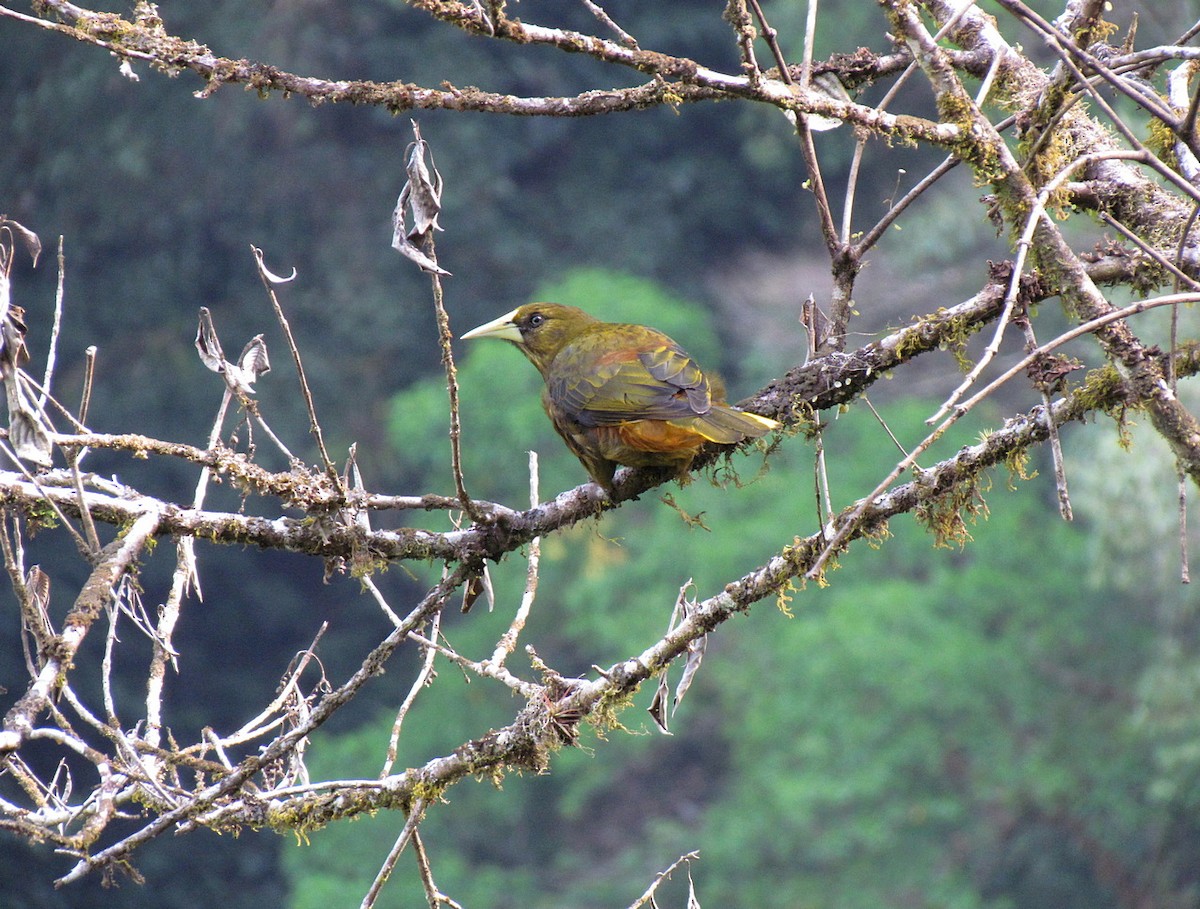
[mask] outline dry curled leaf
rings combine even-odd
[[[35,261],[41,247],[36,235],[10,219],[0,216],[0,378],[3,382],[9,414],[9,440],[18,458],[47,468],[52,462],[52,448],[43,412],[26,390],[24,377],[19,368],[30,358],[25,343],[26,329],[23,307],[11,304],[11,288],[9,276],[14,255],[13,237],[20,238]]]
[[[662,733],[669,735],[668,720],[668,713],[666,707],[669,694],[669,687],[665,670],[659,677],[658,684],[651,704],[647,709],[651,716]]]
[[[445,276],[451,274],[439,266],[434,258],[417,245],[430,237],[435,230],[442,230],[437,220],[441,210],[442,179],[434,164],[429,144],[421,138],[418,125],[413,121],[415,140],[410,146],[409,159],[406,166],[407,180],[400,193],[393,214],[393,248],[412,261],[425,272]],[[411,212],[412,228],[408,228],[408,217]],[[430,163],[426,165],[425,158],[428,153]]]
[[[365,485],[357,461],[357,443],[352,443],[349,448],[347,459],[343,473],[343,482],[346,487],[360,494],[366,494]],[[355,526],[365,532],[371,532],[369,512],[365,507],[344,508],[339,514],[343,522],[349,526]]]
[[[258,377],[270,371],[271,367],[263,334],[259,334],[253,337],[244,348],[237,364],[239,369],[246,375],[253,377],[248,380],[253,383]]]
[[[17,386],[19,379],[14,376],[4,380],[10,418],[9,431],[9,441],[18,457],[42,467],[49,467],[52,462],[52,444],[47,432],[30,404],[24,400],[24,395]]]
[[[201,307],[199,311],[199,319],[195,345],[202,361],[210,370],[220,373],[226,361],[212,320],[210,311],[205,307]]]
[[[25,579],[25,583],[32,601],[39,612],[44,614],[48,606],[50,595],[50,576],[37,565],[33,565],[28,571]]]
[[[464,594],[461,610],[464,614],[469,611],[481,595],[485,595],[489,612],[494,611],[495,599],[494,591],[488,568],[485,564],[480,575],[471,577],[464,586]]]
[[[435,165],[429,144],[421,138],[418,125],[414,122],[413,127],[416,138],[410,146],[409,160],[406,168],[408,180],[402,192],[402,197],[407,193],[406,201],[412,213],[413,226],[407,233],[408,238],[415,241],[423,239],[431,230],[443,230],[438,223],[438,217],[441,211],[442,178]],[[427,154],[429,158],[429,164],[424,163]]]
[[[25,247],[32,260],[32,264],[35,268],[42,249],[40,239],[36,233],[4,215],[0,215],[0,230],[6,231],[10,236],[19,239]],[[13,253],[13,244],[9,242],[0,242],[0,271],[7,277],[11,272]]]
[[[297,275],[297,270],[293,267],[291,274],[285,277],[276,274],[265,266],[263,249],[251,245],[252,250],[260,276],[267,284],[281,284],[293,281]]]
[[[707,643],[707,634],[697,639],[689,642],[687,646],[687,656],[683,672],[676,688],[671,711],[672,717],[691,685],[703,659]]]
[[[399,230],[394,234],[392,247],[419,266],[423,272],[445,276],[451,276],[451,273],[443,269],[431,258],[415,246],[412,242],[403,232],[403,227],[401,223]],[[401,202],[397,207],[397,213],[401,210]]]
[[[257,335],[249,341],[243,350],[237,363],[232,363],[225,358],[210,312],[206,307],[201,307],[195,344],[202,362],[211,370],[222,375],[230,389],[242,395],[253,395],[253,385],[260,376],[270,371],[269,357],[263,335]]]
[[[19,367],[28,362],[29,356],[25,341],[27,330],[24,320],[24,307],[8,304],[8,294],[0,291],[0,377],[8,377],[14,375]]]

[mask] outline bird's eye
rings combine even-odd
[[[539,328],[545,321],[546,317],[540,312],[535,312],[529,316],[528,321],[529,328]]]

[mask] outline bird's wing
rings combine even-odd
[[[707,414],[712,404],[708,381],[696,363],[676,345],[664,342],[641,345],[623,345],[592,356],[557,358],[546,382],[551,403],[583,426],[613,425],[633,420],[675,420]]]

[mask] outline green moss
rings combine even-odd
[[[1027,447],[1022,446],[1013,449],[1006,454],[1004,462],[1008,472],[1006,486],[1011,491],[1015,491],[1017,487],[1017,481],[1028,481],[1038,476],[1038,471],[1029,469],[1030,454]],[[982,441],[986,442],[986,434]]]
[[[1147,136],[1145,143],[1158,159],[1174,170],[1178,170],[1178,160],[1175,153],[1176,136],[1169,126],[1161,120],[1156,118],[1150,118],[1148,125]]]
[[[58,527],[58,516],[47,500],[40,499],[30,503],[24,508],[24,512],[30,533],[34,534],[39,530],[49,530]]]
[[[618,730],[624,732],[630,731],[619,721],[619,716],[624,710],[632,705],[634,696],[638,690],[636,686],[634,689],[626,692],[620,692],[611,689],[605,692],[588,715],[586,721],[601,737],[609,731]],[[656,667],[655,674],[666,667]]]
[[[1122,447],[1127,448],[1133,443],[1129,433],[1128,414],[1129,408],[1138,406],[1129,404],[1122,393],[1123,381],[1114,366],[1104,366],[1091,371],[1085,377],[1083,382],[1074,392],[1075,404],[1074,411],[1081,414],[1095,412],[1102,412],[1113,418],[1117,425]]]
[[[916,516],[933,535],[935,548],[964,548],[967,543],[973,540],[968,528],[976,523],[980,517],[987,519],[988,509],[982,494],[984,483],[980,478],[970,478],[960,482],[947,492],[924,503],[916,509]]]

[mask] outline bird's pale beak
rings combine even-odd
[[[514,320],[518,310],[514,310],[494,320],[476,327],[462,335],[460,339],[471,339],[483,337],[497,338],[521,343],[522,335]]]

